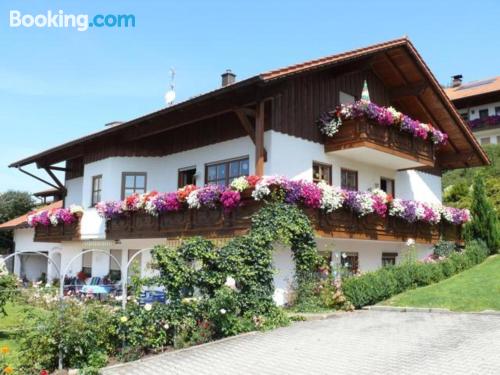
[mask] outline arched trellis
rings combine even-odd
[[[127,297],[127,288],[128,270],[133,261],[137,258],[137,256],[141,254],[146,251],[150,251],[153,249],[151,248],[146,248],[138,251],[129,259],[125,267],[125,271],[121,270],[122,276],[122,309],[126,309]]]
[[[96,249],[89,249],[81,252],[76,255],[68,262],[64,268],[62,273],[59,273],[60,279],[60,283],[59,298],[62,299],[64,295],[64,278],[69,268],[73,263],[73,262],[87,253],[91,253],[95,252],[104,254],[108,256],[110,258],[115,261],[115,262],[120,268],[122,271],[122,267],[120,263],[116,257],[111,254],[111,253],[104,250]],[[123,272],[122,274],[122,280],[123,278]]]
[[[28,254],[36,255],[40,255],[46,258],[52,265],[56,270],[59,277],[61,277],[61,272],[59,267],[53,259],[48,255],[43,252],[37,251],[29,251],[25,252],[15,252],[11,254],[4,258],[3,258],[5,262],[11,258],[19,257],[22,255],[30,255]]]
[[[71,259],[62,270],[50,256],[42,252],[35,251],[25,252],[16,252],[5,257],[4,262],[11,258],[25,254],[36,254],[45,257],[52,265],[56,270],[59,277],[59,299],[61,303],[61,309],[64,295],[64,278],[70,267],[75,261],[87,253],[100,253],[106,255],[118,265],[121,271],[122,297],[122,309],[126,309],[127,299],[127,289],[128,269],[135,259],[144,252],[153,250],[151,248],[145,248],[138,251],[128,260],[127,264],[123,266],[114,255],[107,251],[99,249],[90,249],[80,252]],[[59,369],[63,369],[63,353],[61,348],[59,354]]]

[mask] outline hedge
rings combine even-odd
[[[357,308],[378,303],[406,290],[431,284],[438,282],[482,262],[489,254],[488,248],[483,241],[471,241],[466,246],[464,250],[460,252],[454,252],[449,257],[444,260],[434,263],[406,262],[400,265],[387,267],[358,276],[350,277],[344,280],[342,286],[344,294],[351,303]]]

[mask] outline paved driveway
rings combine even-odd
[[[409,313],[374,311],[363,311],[321,321],[303,322],[269,332],[251,334],[181,351],[157,355],[144,360],[106,369],[104,375],[194,374],[382,374],[500,374],[500,316],[467,314]]]

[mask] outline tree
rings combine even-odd
[[[473,186],[471,207],[472,221],[465,226],[464,231],[464,235],[467,240],[476,240],[480,239],[484,241],[488,247],[491,253],[497,252],[500,246],[500,234],[498,218],[494,209],[487,197],[483,180],[480,176],[476,176]]]
[[[491,162],[490,166],[460,169],[445,172],[442,177],[443,193],[443,200],[445,204],[460,208],[470,208],[472,197],[472,185],[475,178],[479,176],[483,179],[486,193],[494,207],[498,216],[500,217],[500,144],[492,144],[483,146],[488,155]]]
[[[34,205],[33,199],[30,193],[18,191],[8,191],[4,193],[0,193],[0,223],[3,223],[28,212],[33,209]],[[4,251],[12,248],[12,233],[0,232],[0,253]]]

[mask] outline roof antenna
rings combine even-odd
[[[172,68],[170,68],[170,89],[165,93],[165,97],[164,98],[167,105],[168,106],[172,105],[173,104],[176,97],[175,90],[174,91],[175,86],[174,82],[175,76],[175,70],[172,66]]]

